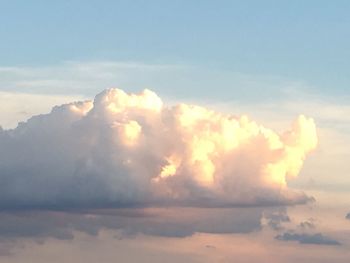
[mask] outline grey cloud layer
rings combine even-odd
[[[284,233],[276,236],[276,239],[283,241],[297,241],[302,244],[326,245],[336,246],[341,245],[341,243],[334,239],[330,237],[324,235],[320,233],[313,234],[301,233],[294,233],[286,232]]]
[[[234,208],[226,209],[220,208],[216,209],[212,208],[208,209],[204,208],[181,208],[153,208],[141,209],[131,208],[108,209],[72,211],[27,211],[5,212],[0,212],[0,241],[7,242],[5,241],[27,238],[42,242],[47,238],[53,238],[65,240],[73,239],[75,232],[82,232],[93,236],[97,235],[101,229],[108,229],[117,230],[116,238],[132,237],[138,234],[180,238],[190,236],[197,232],[206,233],[247,233],[261,229],[261,221],[263,208]]]

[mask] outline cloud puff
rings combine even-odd
[[[289,216],[288,215],[285,207],[280,207],[282,208],[272,210],[268,210],[264,212],[264,220],[266,221],[266,225],[267,225],[272,229],[277,231],[280,230],[284,229],[284,228],[283,224],[291,221]]]
[[[299,227],[299,228],[307,230],[305,229],[314,229],[315,227],[315,221],[317,221],[313,218],[308,218],[310,219],[300,222]]]
[[[139,94],[128,94],[118,89],[109,89],[97,95],[93,101],[76,102],[56,107],[49,114],[36,116],[12,130],[0,130],[0,207],[4,209],[17,209],[25,207],[57,208],[161,205],[224,206],[248,206],[299,203],[303,203],[310,199],[304,193],[288,190],[287,180],[296,177],[301,169],[306,155],[317,146],[317,137],[314,121],[301,115],[297,119],[289,130],[280,134],[262,126],[244,116],[239,117],[212,111],[195,105],[181,104],[173,106],[165,106],[160,98],[152,91],[146,90]]]
[[[297,241],[301,244],[305,244],[326,245],[341,245],[341,243],[336,240],[324,235],[320,233],[313,234],[309,234],[301,233],[303,234],[285,232],[285,233],[276,236],[276,239],[283,241]]]

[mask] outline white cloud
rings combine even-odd
[[[296,97],[286,97],[280,100],[276,100],[269,103],[255,104],[245,102],[236,104],[220,104],[213,105],[215,108],[227,112],[233,111],[237,113],[244,113],[254,117],[254,119],[278,131],[282,131],[292,117],[301,113],[313,117],[317,126],[317,131],[319,139],[317,150],[312,153],[306,161],[299,177],[290,182],[290,186],[302,189],[321,189],[335,191],[348,191],[350,184],[350,178],[347,173],[350,169],[350,164],[348,161],[350,153],[348,145],[350,144],[350,108],[346,102],[346,98],[325,98],[322,94],[312,95],[298,92]]]
[[[288,190],[286,180],[297,176],[302,166],[307,153],[316,147],[317,137],[313,120],[300,116],[288,131],[279,134],[256,123],[245,116],[237,117],[212,111],[195,105],[181,104],[167,108],[156,94],[148,90],[140,94],[128,94],[120,90],[110,89],[98,94],[94,101],[77,102],[54,108],[50,114],[37,116],[22,124],[12,131],[2,131],[0,137],[0,164],[2,172],[0,178],[0,205],[5,208],[28,206],[51,207],[80,207],[119,206],[136,204],[157,205],[173,203],[185,205],[214,206],[283,204],[304,202],[308,200],[305,194]]]
[[[13,92],[6,92],[0,91],[0,125],[4,128],[14,128],[17,126],[18,122],[25,121],[32,116],[40,114],[49,113],[53,106],[62,104],[74,101],[82,100],[84,98],[81,96],[72,96],[54,95],[36,94]]]

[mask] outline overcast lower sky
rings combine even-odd
[[[347,262],[350,257],[350,116],[350,51],[350,1],[121,1],[12,1],[0,0],[0,250],[0,262],[198,262]]]

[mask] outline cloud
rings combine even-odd
[[[349,212],[346,216],[347,217],[345,218],[350,220],[350,214]]]
[[[313,218],[308,218],[310,219],[300,222],[299,227],[302,229],[314,229],[315,227],[315,221],[317,221]]]
[[[265,219],[268,226],[274,230],[280,230],[284,229],[283,223],[287,223],[291,221],[289,216],[288,215],[285,207],[283,207],[278,209],[272,210],[268,210],[264,212],[264,219]]]
[[[162,74],[169,72],[174,73],[184,70],[187,67],[174,64],[148,64],[140,62],[127,62],[97,61],[83,62],[71,61],[54,65],[42,67],[0,67],[0,90],[10,92],[18,92],[27,93],[77,95],[75,94],[90,95],[99,90],[100,85],[110,86],[115,83],[120,83],[120,85],[126,85],[130,87],[134,85],[149,85],[152,78],[160,80]]]
[[[6,92],[0,91],[0,125],[4,128],[15,128],[18,124],[18,122],[26,120],[32,116],[38,114],[46,113],[50,112],[51,108],[56,105],[84,99],[80,96],[68,96],[36,94],[13,92]]]
[[[84,233],[93,236],[98,236],[102,229],[115,230],[115,237],[119,239],[130,238],[136,237],[140,234],[150,236],[157,236],[179,238],[189,237],[197,233],[212,233],[217,234],[226,233],[249,233],[261,229],[261,219],[263,210],[272,208],[200,208],[172,207],[171,209],[167,208],[128,208],[108,209],[86,210],[62,211],[25,210],[0,213],[0,245],[5,244],[9,242],[18,241],[22,239],[29,239],[41,243],[45,242],[49,238],[53,238],[63,240],[72,240],[77,233]]]
[[[278,240],[285,241],[297,241],[301,244],[307,244],[322,245],[326,245],[337,246],[342,244],[336,240],[324,235],[320,233],[312,234],[308,234],[302,233],[302,234],[286,232],[284,233],[276,236],[277,241]]]
[[[118,89],[109,89],[97,95],[93,101],[76,102],[54,107],[51,113],[32,117],[26,123],[22,123],[14,130],[0,130],[0,208],[5,209],[38,208],[56,209],[94,207],[151,206],[171,205],[216,207],[241,206],[256,206],[304,203],[311,199],[303,193],[290,190],[287,186],[287,181],[296,177],[302,167],[305,156],[317,146],[316,128],[313,120],[300,115],[287,132],[279,134],[254,122],[246,116],[237,116],[219,113],[196,105],[180,104],[173,106],[166,106],[154,92],[146,90],[139,94],[128,94]]]
[[[236,105],[243,102],[252,102],[256,104],[289,97],[290,90],[310,89],[299,81],[287,79],[280,76],[271,76],[251,74],[227,70],[208,68],[197,65],[180,63],[148,63],[137,61],[67,61],[57,64],[41,66],[26,66],[8,67],[0,66],[0,91],[45,94],[53,95],[58,94],[68,95],[93,96],[103,87],[113,87],[117,85],[129,91],[135,91],[135,86],[142,89],[151,87],[155,91],[165,97],[193,101],[217,101],[230,103],[234,101]],[[264,89],[264,92],[257,92]],[[271,92],[275,96],[270,96]]]

